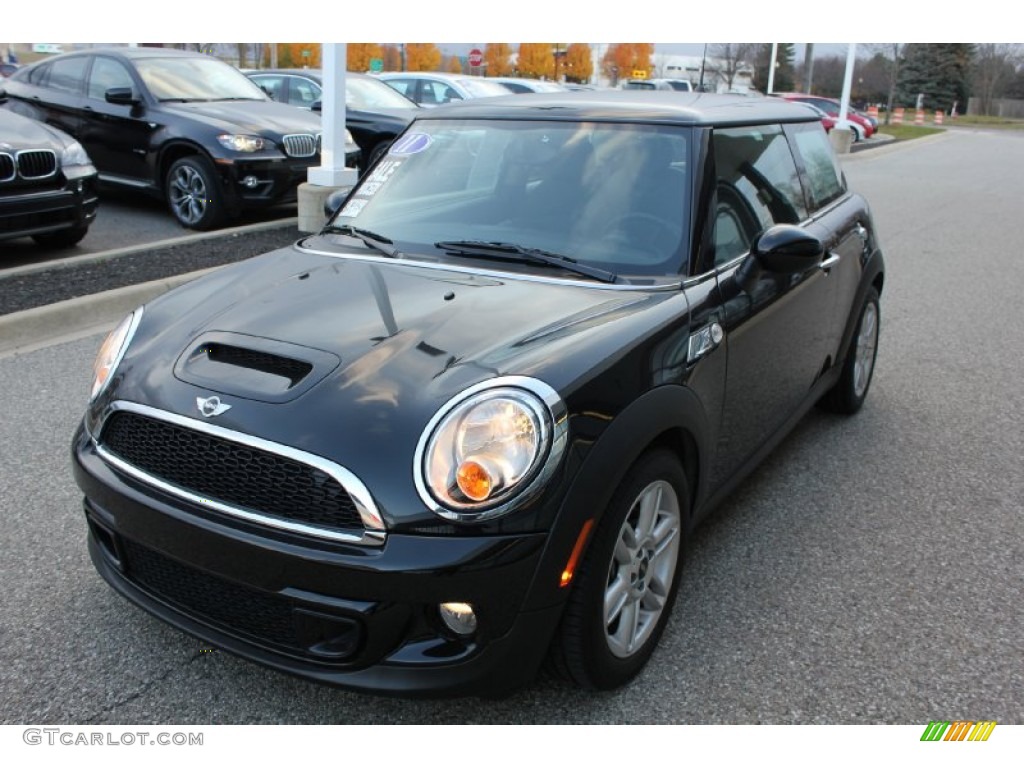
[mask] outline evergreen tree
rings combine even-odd
[[[775,73],[773,85],[773,92],[783,92],[795,90],[795,47],[793,43],[778,43]],[[772,43],[763,43],[754,45],[750,63],[754,67],[755,75],[753,81],[754,88],[763,93],[768,93],[768,85],[772,47]]]
[[[961,113],[965,111],[969,94],[969,74],[974,45],[961,43],[942,44],[907,44],[904,49],[897,88],[896,104],[913,108],[917,102],[918,94],[923,94],[923,109],[951,111],[955,101]]]

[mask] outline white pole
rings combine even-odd
[[[855,60],[855,54],[856,44],[851,43],[848,48],[848,52],[841,101],[839,116],[839,120],[836,127],[842,130],[850,130],[850,123],[848,119],[848,115],[850,96]]]
[[[769,64],[769,72],[767,90],[767,95],[770,95],[774,90],[774,80],[776,64],[778,43],[772,43],[771,54],[771,58]]]
[[[321,166],[308,169],[308,180],[311,184],[328,187],[339,187],[354,184],[357,179],[357,170],[345,168],[345,127],[346,123],[345,76],[347,57],[347,48],[346,44],[326,43],[322,47],[322,70],[323,90],[321,96],[322,141]]]

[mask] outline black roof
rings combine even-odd
[[[787,122],[816,122],[820,117],[798,105],[783,100],[757,96],[727,95],[674,91],[594,90],[551,93],[537,93],[472,99],[432,109],[420,119],[450,119],[467,118],[611,121],[620,121],[690,125],[742,125]]]

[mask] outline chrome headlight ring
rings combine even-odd
[[[499,517],[520,507],[541,490],[559,464],[567,442],[568,420],[565,404],[554,389],[540,380],[519,376],[506,376],[492,379],[467,388],[444,404],[428,422],[418,442],[414,456],[413,476],[418,494],[428,509],[444,519],[465,523],[481,522]],[[472,483],[477,482],[493,492],[475,498],[463,492],[465,479],[472,494]]]

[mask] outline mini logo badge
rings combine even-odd
[[[214,396],[207,398],[196,398],[196,403],[201,415],[207,418],[220,415],[230,409],[233,406],[221,402],[218,396]]]

